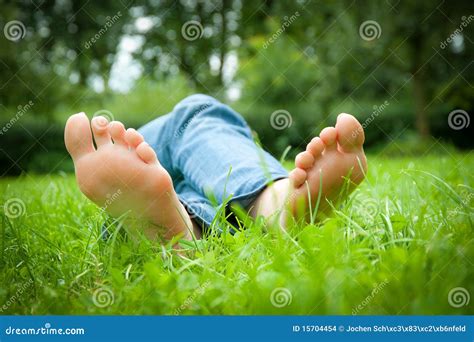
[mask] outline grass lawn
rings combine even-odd
[[[79,192],[72,175],[40,176],[29,175],[0,180],[0,195],[5,210],[1,210],[0,301],[0,314],[326,314],[474,314],[474,298],[468,303],[469,296],[474,296],[474,237],[472,204],[474,199],[474,157],[473,153],[403,159],[369,158],[369,178],[332,217],[316,225],[301,226],[298,231],[284,234],[276,231],[264,233],[262,223],[255,223],[233,236],[227,233],[190,244],[182,257],[170,248],[153,245],[145,240],[133,241]],[[112,225],[113,233],[106,242],[100,237],[101,227],[105,222]]]

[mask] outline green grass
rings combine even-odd
[[[1,211],[0,308],[3,314],[474,314],[474,300],[458,308],[449,304],[448,295],[453,288],[461,287],[474,297],[474,273],[473,184],[474,156],[470,154],[457,154],[451,156],[396,159],[369,158],[370,170],[368,179],[332,217],[317,225],[308,225],[288,234],[272,231],[265,233],[261,222],[250,225],[247,229],[234,235],[212,236],[189,247],[183,258],[168,247],[156,246],[145,240],[132,241],[117,227],[109,242],[99,238],[102,224],[110,221],[97,207],[85,199],[78,190],[71,175],[41,176],[26,175],[20,178],[0,180],[1,200],[18,199],[24,203],[24,214],[12,219]],[[16,216],[12,209],[8,216]]]

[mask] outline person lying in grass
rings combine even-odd
[[[295,167],[290,173],[273,157],[254,142],[251,131],[244,119],[232,109],[209,96],[198,94],[189,97],[178,103],[171,113],[153,120],[137,131],[131,128],[126,130],[122,122],[108,120],[100,116],[93,118],[91,123],[84,113],[74,114],[68,119],[65,129],[65,145],[74,162],[77,181],[80,189],[90,200],[107,210],[114,217],[124,216],[124,224],[132,230],[140,231],[153,240],[181,238],[185,239],[200,238],[216,217],[218,209],[209,198],[213,198],[220,205],[224,204],[230,208],[236,205],[246,210],[252,218],[262,216],[284,228],[290,224],[290,220],[309,220],[315,208],[321,213],[329,213],[333,203],[344,199],[364,178],[368,163],[363,150],[364,134],[362,126],[351,114],[339,114],[335,127],[326,127],[306,145],[306,150],[296,156]],[[117,192],[121,193],[110,202],[109,197]]]

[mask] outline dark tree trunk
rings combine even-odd
[[[415,108],[415,116],[416,114],[415,122],[416,128],[420,136],[424,139],[428,138],[430,135],[430,130],[427,110],[426,107],[425,82],[424,81],[421,72],[413,74],[413,89]]]
[[[415,124],[417,131],[421,138],[425,139],[430,136],[430,131],[426,101],[426,86],[423,67],[425,62],[423,56],[425,38],[421,31],[416,31],[409,40],[411,47],[412,58],[413,62],[411,72],[412,74],[414,103],[415,107]]]
[[[225,57],[227,52],[227,27],[226,18],[225,16],[229,6],[230,5],[229,0],[222,0],[222,6],[220,11],[221,21],[222,19],[221,38],[220,57],[220,65],[218,77],[219,79],[219,85],[221,88],[224,84],[223,74]]]

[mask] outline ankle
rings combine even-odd
[[[292,192],[292,187],[289,179],[285,178],[276,181],[265,188],[256,199],[251,206],[250,215],[254,218],[261,216],[268,220],[268,222],[272,224],[283,225],[285,220],[287,205],[289,197]]]

